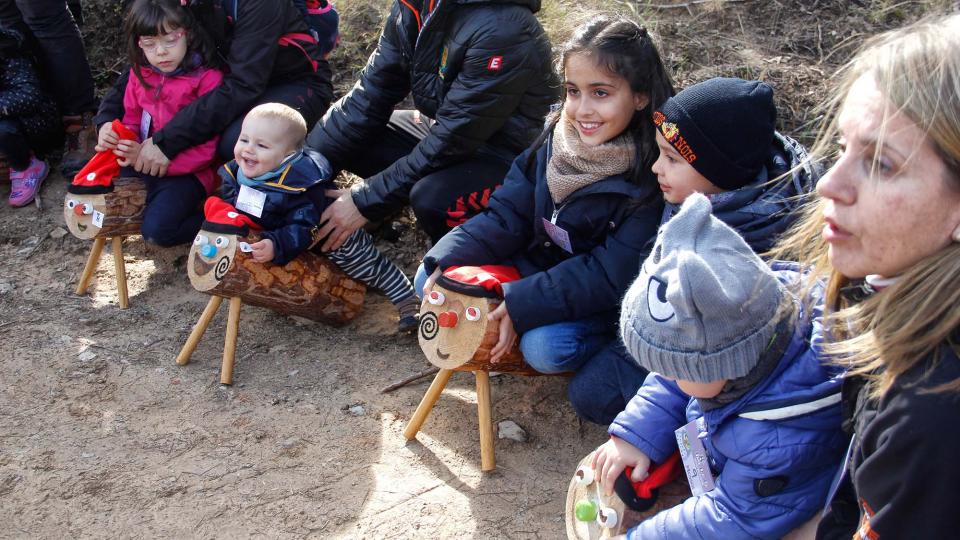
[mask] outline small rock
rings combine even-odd
[[[296,375],[300,372],[298,371],[300,370],[296,369],[289,372],[288,371],[288,376],[291,377],[297,376]]]
[[[505,420],[498,423],[498,438],[512,440],[518,442],[527,442],[527,434],[520,426],[511,420]]]
[[[91,351],[87,350],[82,352],[78,355],[78,360],[82,362],[87,362],[96,358],[97,354]]]
[[[356,404],[348,407],[348,413],[354,416],[363,416],[365,413],[365,409],[361,404]]]
[[[65,228],[61,227],[55,227],[49,234],[50,237],[54,239],[59,239],[63,237],[69,233]]]
[[[290,449],[295,447],[299,444],[299,439],[295,437],[291,437],[279,443],[282,448],[286,449]]]
[[[0,294],[6,294],[14,290],[15,289],[15,285],[11,283],[5,282],[0,282]]]

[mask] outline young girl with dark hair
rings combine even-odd
[[[489,317],[500,325],[500,340],[491,353],[495,362],[518,340],[528,365],[543,373],[576,371],[596,350],[612,339],[620,299],[635,276],[656,232],[663,203],[650,168],[658,154],[650,119],[652,110],[674,93],[654,42],[646,30],[630,20],[600,16],[586,23],[562,49],[560,63],[565,97],[561,109],[549,117],[546,131],[517,159],[485,211],[447,234],[427,254],[417,276],[417,287],[428,293],[436,277],[450,266],[498,264],[513,265],[523,278],[503,285],[505,299]]]
[[[125,22],[126,45],[131,68],[123,100],[124,110],[122,123],[139,135],[139,141],[122,140],[109,128],[100,129],[97,150],[112,149],[120,157],[122,166],[136,163],[143,142],[160,129],[179,111],[220,84],[223,74],[211,66],[211,49],[190,11],[175,0],[137,0],[130,9]],[[170,246],[190,242],[198,231],[203,219],[199,206],[217,185],[215,157],[218,137],[177,154],[163,177],[144,175],[147,186],[147,202],[142,229],[144,240],[162,246]]]

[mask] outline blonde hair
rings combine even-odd
[[[291,139],[295,144],[293,146],[298,149],[302,147],[307,134],[307,125],[302,115],[296,110],[282,103],[265,103],[255,107],[248,112],[246,118],[261,118],[275,121],[284,122],[288,128]]]
[[[872,397],[879,398],[891,388],[896,378],[932,356],[938,360],[940,346],[947,344],[959,353],[955,341],[960,323],[960,243],[954,243],[913,265],[882,293],[855,304],[845,301],[839,293],[851,281],[832,268],[827,257],[828,247],[822,236],[824,200],[816,200],[806,205],[800,220],[772,253],[777,257],[801,261],[810,272],[805,288],[813,288],[816,280],[826,279],[825,302],[825,325],[833,341],[823,348],[833,360],[851,369],[851,373],[868,377]],[[960,14],[947,17],[927,18],[907,27],[876,36],[838,73],[838,85],[833,98],[826,106],[824,125],[812,152],[819,157],[825,157],[838,136],[837,115],[853,83],[866,74],[871,76],[895,112],[906,115],[924,131],[946,166],[948,178],[942,179],[953,189],[960,190]],[[960,389],[960,379],[934,389],[939,391]],[[879,134],[881,145],[887,121],[884,117]]]

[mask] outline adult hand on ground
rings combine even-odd
[[[490,352],[490,359],[491,363],[498,363],[502,357],[510,351],[516,342],[518,337],[506,306],[506,301],[504,301],[493,311],[488,314],[488,320],[492,322],[499,321],[499,339]]]
[[[651,460],[640,450],[624,440],[614,436],[595,451],[592,461],[592,466],[599,481],[607,496],[612,495],[616,479],[624,470],[628,466],[633,467],[630,481],[638,482],[647,478]]]
[[[170,161],[157,146],[153,142],[151,137],[144,141],[142,145],[134,167],[136,171],[151,176],[160,177],[165,176],[169,165]]]
[[[123,139],[117,143],[113,153],[120,158],[118,161],[119,165],[125,167],[133,165],[137,161],[142,145],[136,141]]]
[[[349,188],[339,190],[326,190],[325,194],[335,200],[326,208],[321,217],[321,227],[317,235],[326,239],[321,247],[321,251],[325,252],[334,251],[340,248],[350,235],[369,221],[361,214],[354,203]]]
[[[99,152],[111,149],[115,149],[119,139],[118,135],[113,131],[111,122],[108,122],[102,125],[98,133],[98,141],[95,147],[95,151]]]

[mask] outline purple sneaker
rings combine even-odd
[[[42,183],[48,175],[49,169],[46,163],[38,159],[32,155],[30,162],[27,168],[23,170],[10,169],[11,193],[10,192],[9,202],[11,206],[20,207],[27,205],[34,200]]]

